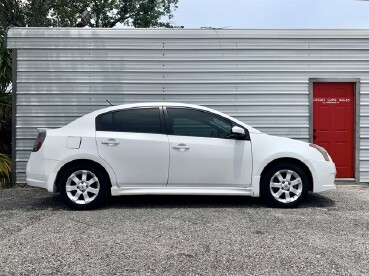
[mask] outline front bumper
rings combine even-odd
[[[312,161],[308,160],[304,163],[306,163],[310,169],[312,173],[314,185],[313,190],[313,192],[322,192],[324,191],[336,189],[335,180],[336,173],[336,169],[335,164],[331,161],[320,160],[318,161],[316,160]]]
[[[56,192],[55,181],[56,176],[55,169],[58,165],[60,161],[44,159],[39,153],[32,152],[28,161],[26,171],[26,181],[29,186],[37,187],[45,189],[50,192]]]

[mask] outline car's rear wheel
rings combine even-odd
[[[261,181],[261,189],[262,195],[268,204],[277,207],[284,207],[286,208],[298,206],[304,199],[308,193],[309,181],[305,172],[297,165],[289,163],[279,163],[268,167],[264,173],[263,173]]]
[[[83,165],[75,166],[66,170],[62,175],[60,179],[60,192],[63,199],[68,205],[75,209],[85,210],[97,208],[104,203],[109,194],[109,188],[110,186],[106,175],[101,168],[97,166],[88,164],[89,165]]]

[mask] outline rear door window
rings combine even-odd
[[[106,113],[101,115],[97,117],[96,124],[96,130],[101,131],[131,132],[140,133],[156,133],[160,134],[162,133],[160,121],[160,108],[138,108],[136,109],[129,109]]]

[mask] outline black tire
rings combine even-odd
[[[93,164],[79,164],[69,168],[63,172],[60,178],[60,194],[64,202],[69,206],[74,209],[81,210],[88,210],[95,209],[101,206],[106,200],[110,194],[110,182],[107,175],[105,171],[98,166]],[[73,174],[79,179],[83,179],[83,172],[87,172],[87,176],[84,183],[78,183],[83,187],[77,187],[78,186],[76,182],[70,179]],[[76,190],[71,191],[67,192],[67,187],[73,190],[75,186]],[[89,180],[94,181],[91,185],[88,184]],[[77,201],[72,200],[73,194],[75,199],[77,196]],[[86,194],[86,199],[90,198],[91,202],[85,199],[85,192]],[[94,193],[89,192],[93,189]],[[77,192],[81,193],[78,197]],[[92,179],[95,176],[97,179]]]
[[[281,162],[268,167],[261,177],[261,196],[268,205],[275,207],[290,208],[297,207],[307,196],[309,188],[309,180],[305,172],[298,166],[292,163],[285,162]],[[276,187],[280,185],[280,187]],[[299,184],[292,184],[297,183]]]

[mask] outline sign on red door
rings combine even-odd
[[[313,88],[313,127],[314,143],[324,147],[329,153],[336,165],[338,178],[354,178],[354,83],[314,83]]]

